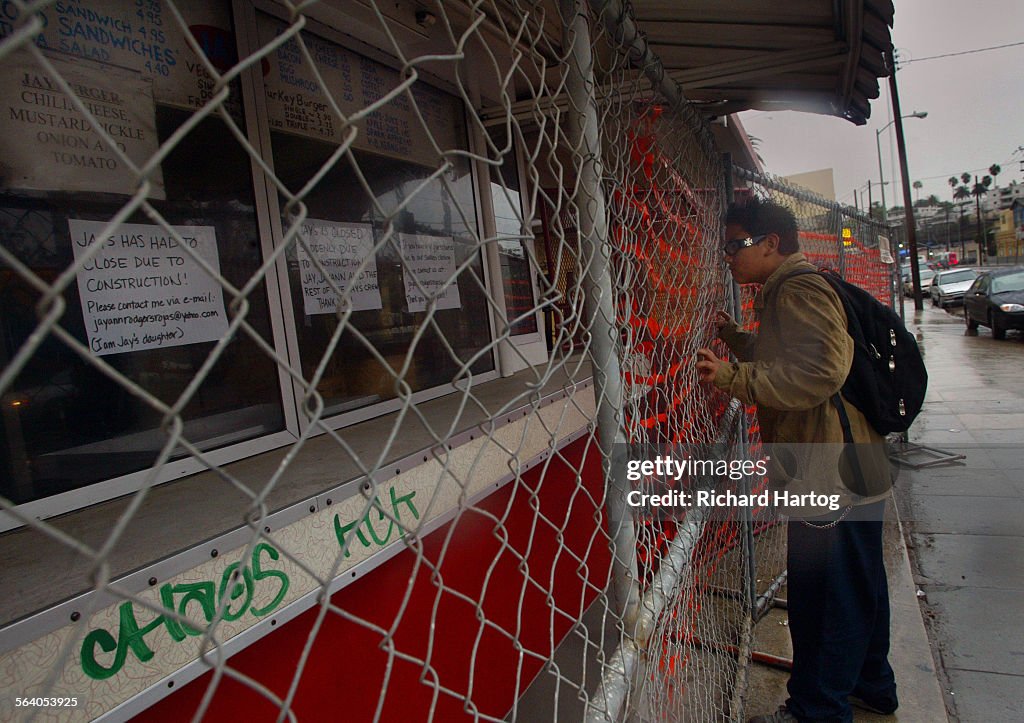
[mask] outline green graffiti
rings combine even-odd
[[[285,598],[290,582],[287,574],[279,570],[264,570],[264,555],[274,561],[280,560],[280,553],[268,543],[260,543],[253,549],[249,567],[241,571],[239,562],[230,564],[221,576],[219,588],[212,580],[194,583],[164,584],[159,591],[161,605],[166,610],[185,616],[198,611],[207,622],[212,622],[220,603],[224,606],[223,620],[239,620],[247,612],[254,617],[261,617],[274,610]],[[117,636],[102,628],[90,631],[83,639],[80,658],[83,671],[91,678],[101,680],[114,676],[125,666],[130,651],[141,663],[148,661],[156,655],[145,639],[162,625],[173,642],[180,643],[188,637],[200,635],[203,631],[162,613],[143,626],[139,625],[134,604],[127,600],[120,605]],[[277,593],[268,604],[260,608],[251,607],[257,587],[263,581],[277,582]],[[113,659],[108,666],[97,660],[97,649],[108,655],[113,653]]]
[[[169,634],[173,641],[180,642],[186,638],[186,634],[183,629],[183,625],[177,620],[164,616],[160,616],[164,621]],[[174,587],[170,585],[163,585],[160,590],[161,602],[164,608],[168,610],[175,610],[176,606],[174,600]]]
[[[284,572],[277,570],[263,570],[260,559],[260,553],[265,551],[272,560],[279,560],[280,552],[268,544],[262,543],[254,549],[252,558],[253,582],[268,579],[278,579],[280,586],[277,596],[263,608],[252,608],[251,613],[255,616],[260,617],[274,610],[284,598],[289,588],[289,578]]]
[[[145,641],[145,636],[165,622],[165,618],[162,614],[145,626],[140,628],[135,616],[132,603],[127,601],[119,606],[119,635],[117,640],[105,629],[92,630],[83,640],[82,655],[82,666],[87,675],[98,680],[106,679],[114,675],[124,666],[129,648],[142,663],[153,658],[154,652]],[[96,644],[106,653],[115,652],[114,662],[108,667],[103,666],[94,656]]]
[[[205,582],[174,585],[173,593],[184,593],[178,604],[178,614],[184,617],[189,615],[189,603],[196,602],[200,605],[202,616],[208,622],[213,619],[216,612],[217,602],[215,595],[215,586],[213,582],[203,581]],[[181,623],[185,633],[194,636],[202,635],[202,629],[196,628],[185,623]]]
[[[244,582],[236,582],[232,587],[228,597],[229,602],[224,611],[224,620],[231,621],[239,619],[251,603],[255,586],[255,579],[251,570],[247,568],[238,573],[240,565],[236,562],[228,566],[223,573],[218,594],[220,599],[224,600],[228,585],[241,574]],[[244,596],[244,599],[236,611],[232,611],[230,603]]]
[[[371,509],[361,518],[342,526],[339,514],[334,516],[334,526],[339,545],[345,547],[347,536],[354,530],[358,540],[365,549],[375,545],[381,547],[390,542],[396,526],[395,520],[402,521],[401,507],[405,506],[415,521],[419,519],[419,513],[413,502],[416,492],[414,491],[399,497],[394,486],[390,490],[390,503],[392,514],[387,516],[380,505],[380,500],[375,500]],[[348,546],[345,550],[345,558],[350,557],[353,541],[349,541]],[[386,532],[382,533],[377,527],[387,520]],[[405,530],[399,525],[398,539],[404,536]],[[371,520],[371,515],[376,512],[376,522]]]

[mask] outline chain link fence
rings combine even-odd
[[[778,203],[790,209],[796,218],[801,251],[812,264],[835,273],[872,293],[880,302],[902,311],[902,292],[898,268],[890,241],[893,230],[881,221],[791,184],[779,177],[738,167],[730,167],[737,198],[748,195]],[[753,555],[749,561],[745,582],[752,588],[750,614],[754,627],[767,616],[777,599],[786,597],[786,519],[769,510],[755,509],[743,523]],[[745,433],[747,458],[756,459],[763,455],[755,405],[744,408],[740,427]],[[738,290],[736,317],[746,331],[756,331],[759,324],[754,308],[756,288],[748,286]],[[759,654],[751,646],[752,632],[745,628],[735,649],[742,665],[757,660],[773,665],[785,663],[784,659]],[[748,670],[743,669],[733,692],[732,704],[733,720],[739,720],[747,699]],[[763,491],[767,482],[763,479],[752,487],[754,492]]]
[[[9,595],[0,612],[0,718],[209,718],[319,719],[329,699],[351,720],[736,720],[743,712],[753,626],[780,586],[784,568],[778,519],[726,510],[663,517],[627,503],[629,494],[663,492],[651,478],[630,481],[617,466],[628,451],[740,458],[758,454],[757,413],[696,380],[694,352],[717,343],[711,316],[726,307],[753,325],[750,293],[732,285],[719,252],[724,206],[734,187],[792,204],[807,255],[890,301],[893,285],[877,223],[724,162],[705,121],[661,70],[626,8],[615,2],[364,4],[349,10],[309,3],[84,0],[74,3],[3,3],[0,79],[5,88],[0,196],[3,416],[1,578]],[[765,484],[692,474],[684,483],[750,493]]]
[[[841,274],[845,279],[867,290],[881,302],[896,308],[899,298],[898,270],[892,242],[893,231],[881,220],[869,216],[850,207],[842,206],[770,175],[737,169],[737,175],[747,182],[751,193],[784,204],[792,210],[798,221],[801,249],[810,262],[824,269],[829,269]]]

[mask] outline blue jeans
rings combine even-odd
[[[814,529],[797,520],[788,523],[788,616],[793,648],[793,669],[788,684],[788,709],[801,721],[830,721],[850,723],[853,715],[846,696],[854,694],[868,701],[895,701],[895,677],[888,661],[889,639],[889,600],[882,545],[882,520],[885,505],[884,501],[853,508],[844,520],[830,529]]]

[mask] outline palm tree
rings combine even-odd
[[[919,200],[919,194],[920,190],[923,186],[923,183],[919,180],[915,180],[912,185],[916,192],[915,200]]]
[[[762,139],[753,135],[747,134],[751,147],[754,151],[754,154],[762,167],[766,165],[763,156],[761,155]]]
[[[967,172],[963,172],[960,177],[961,181],[965,185],[971,182],[971,174]]]
[[[948,183],[951,187],[953,194],[954,201],[955,200],[961,197],[958,195],[960,179],[956,176],[952,176],[948,179]]]
[[[995,163],[990,166],[988,170],[992,177],[993,181],[993,186],[998,187],[996,182],[996,178],[1001,171],[1000,164]],[[993,238],[992,245],[993,249],[997,252],[998,250],[995,246],[995,241]],[[998,205],[997,210],[998,212]]]
[[[992,183],[992,176],[985,175],[980,181],[975,175],[974,180],[974,184],[969,193],[974,197],[976,202],[977,228],[979,255],[979,265],[984,257],[988,252],[988,246],[987,239],[985,235],[984,220],[981,213],[980,204],[980,198],[986,194]]]
[[[965,243],[964,238],[964,207],[966,202],[970,197],[970,191],[966,185],[956,185],[953,196],[956,201],[959,208],[959,218],[958,233],[961,243],[961,258],[966,257]],[[949,181],[955,181],[960,179],[952,178]]]

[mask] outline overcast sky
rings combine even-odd
[[[911,180],[922,180],[921,198],[933,193],[943,200],[952,200],[948,177],[966,171],[982,173],[995,162],[1004,169],[997,179],[999,185],[1022,179],[1021,162],[1024,152],[1014,153],[1024,142],[1024,44],[1009,48],[906,64],[897,73],[902,114],[926,110],[927,119],[904,119]],[[760,151],[769,172],[782,175],[833,167],[837,200],[853,205],[853,189],[864,189],[869,178],[876,184],[879,179],[875,132],[892,120],[887,79],[881,79],[882,95],[872,103],[871,117],[866,126],[856,126],[842,119],[795,112],[747,112],[740,115],[748,133],[761,139]],[[1024,41],[1024,3],[1019,0],[983,0],[976,2],[945,0],[895,0],[894,43],[901,59],[912,59]],[[892,181],[897,167],[894,126],[881,134],[883,165],[886,181]],[[891,183],[886,186],[886,205],[902,205],[902,191]]]

